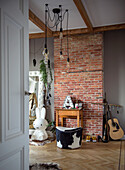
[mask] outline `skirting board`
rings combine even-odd
[[[121,140],[125,140],[125,134],[122,139],[121,137]]]

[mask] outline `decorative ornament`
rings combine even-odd
[[[33,64],[35,68],[36,65],[36,59],[33,59]]]
[[[63,108],[71,108],[69,107],[73,108],[74,106],[70,96],[67,96],[65,99],[63,106]]]

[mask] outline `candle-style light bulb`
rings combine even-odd
[[[60,28],[60,34],[59,38],[62,39],[63,39],[63,30],[64,29]]]
[[[60,51],[60,59],[64,59],[62,51]]]
[[[68,56],[67,61],[67,66],[69,69],[70,66],[70,62],[69,64],[70,61]]]
[[[50,51],[46,48],[45,47],[43,51],[43,55],[44,55],[46,60],[48,60],[49,52]]]

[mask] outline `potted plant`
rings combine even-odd
[[[56,132],[56,128],[55,121],[51,121],[47,120],[48,121],[47,132],[50,138],[53,138],[51,139],[55,140]]]

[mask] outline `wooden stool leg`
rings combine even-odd
[[[81,114],[81,126],[83,129],[83,111]],[[83,137],[83,131],[82,133],[82,139]]]
[[[58,111],[56,111],[56,125],[57,127],[59,122],[58,117]]]
[[[81,126],[83,129],[83,113],[81,113]]]
[[[63,117],[61,117],[61,126],[63,126]]]
[[[77,127],[80,127],[80,121],[79,123],[80,119],[79,114],[77,114]]]

